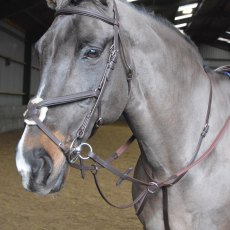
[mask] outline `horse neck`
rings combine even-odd
[[[123,27],[129,32],[131,43],[128,50],[135,67],[135,75],[131,85],[130,98],[124,113],[127,120],[138,141],[141,150],[156,173],[169,175],[182,167],[191,159],[200,135],[204,125],[208,104],[210,87],[208,78],[203,68],[201,59],[195,48],[173,30],[156,21],[150,25],[146,18],[132,9],[129,11],[123,7],[125,11],[125,16],[129,15],[129,19],[133,23],[124,22]],[[133,24],[139,31],[132,29]],[[139,22],[143,26],[138,26]],[[204,149],[208,146],[204,144]],[[123,15],[121,10],[121,19]]]

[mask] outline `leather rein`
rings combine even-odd
[[[209,126],[209,121],[212,99],[212,85],[211,80],[209,77],[210,87],[209,99],[204,128],[201,133],[200,138],[192,158],[186,166],[176,173],[171,176],[167,179],[160,182],[153,179],[146,168],[144,168],[150,182],[146,182],[135,178],[129,175],[133,168],[129,168],[126,172],[121,172],[110,164],[126,151],[129,146],[135,139],[134,135],[131,136],[127,142],[111,155],[108,159],[104,160],[94,153],[92,148],[89,144],[85,143],[78,144],[84,136],[86,130],[92,117],[96,110],[100,111],[100,101],[105,88],[117,61],[119,52],[126,72],[128,84],[130,90],[129,82],[132,78],[132,70],[129,57],[122,43],[122,35],[119,29],[119,16],[115,1],[113,1],[114,5],[113,11],[114,13],[114,18],[112,19],[98,12],[81,8],[65,8],[56,12],[56,17],[62,15],[71,15],[76,14],[95,18],[113,26],[114,32],[113,42],[110,48],[110,54],[105,69],[98,87],[94,90],[87,91],[74,94],[47,99],[36,98],[30,101],[28,105],[28,108],[24,115],[26,124],[38,126],[62,151],[71,167],[78,169],[81,171],[82,178],[85,178],[86,171],[90,171],[93,175],[96,186],[103,199],[111,206],[122,209],[137,205],[136,214],[140,215],[149,197],[162,189],[163,193],[163,213],[165,229],[169,230],[168,203],[167,188],[177,183],[187,172],[201,161],[205,159],[209,156],[220,140],[228,126],[230,122],[230,116],[207,151],[202,154],[198,159],[196,159],[200,149],[203,140],[208,132]],[[69,147],[59,140],[43,122],[49,107],[68,104],[78,102],[89,98],[94,99],[95,103],[83,120],[82,124],[78,130],[75,138]],[[139,195],[131,204],[119,206],[115,205],[108,200],[102,191],[98,180],[97,173],[103,167],[119,178],[116,185],[120,185],[125,180],[144,186],[144,190]],[[102,118],[99,112],[99,117],[95,125],[97,127],[102,125]],[[82,152],[84,148],[88,148],[89,150],[87,155],[83,157]],[[84,161],[91,159],[94,163],[91,165],[85,165]]]

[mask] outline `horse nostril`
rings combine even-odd
[[[32,165],[32,171],[33,175],[38,174],[41,169],[42,169],[44,164],[44,160],[41,158],[37,159],[36,158]]]
[[[38,184],[43,183],[45,184],[52,171],[53,167],[53,163],[51,158],[50,157],[44,150],[40,149],[33,152],[33,157],[31,156],[32,175]]]
[[[48,177],[51,173],[53,168],[53,164],[52,159],[48,156],[44,156],[43,158],[44,162],[43,167],[45,171],[47,174]]]

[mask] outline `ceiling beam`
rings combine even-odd
[[[173,0],[175,1],[169,0],[165,1],[159,0],[153,0],[149,2],[149,3],[141,1],[134,2],[135,5],[141,5],[149,9],[151,9],[157,11],[169,11],[169,9],[173,8],[177,8],[182,5],[191,4],[189,3],[194,3],[195,0]],[[198,0],[199,3],[202,0]]]
[[[209,42],[215,42],[218,37],[223,33],[224,33],[229,26],[230,22],[230,15],[225,11],[226,7],[229,2],[225,0],[204,0],[202,6],[195,16],[194,17],[188,28],[185,30],[190,36],[194,41]],[[218,47],[223,45],[218,43]]]

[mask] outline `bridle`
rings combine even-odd
[[[112,154],[108,159],[104,160],[94,153],[92,148],[89,144],[85,143],[76,144],[83,138],[91,120],[96,110],[100,111],[100,102],[107,83],[117,62],[119,52],[126,72],[129,91],[130,89],[130,81],[132,78],[132,71],[131,62],[123,44],[122,34],[119,29],[119,16],[115,1],[113,1],[114,6],[113,10],[114,16],[112,19],[101,13],[83,8],[65,8],[56,12],[56,17],[62,15],[71,15],[76,14],[96,18],[112,26],[113,26],[114,33],[113,42],[110,48],[110,54],[105,69],[98,87],[94,90],[87,91],[74,94],[47,99],[36,98],[30,101],[25,115],[25,123],[29,125],[37,125],[62,151],[71,167],[81,170],[82,179],[85,177],[85,172],[90,171],[94,178],[97,189],[104,200],[111,206],[122,209],[137,205],[137,215],[140,215],[149,197],[162,189],[163,193],[163,211],[164,225],[166,230],[170,230],[168,215],[168,201],[167,188],[177,183],[190,169],[209,156],[220,140],[227,128],[230,122],[230,117],[229,117],[209,148],[197,159],[202,143],[209,129],[209,122],[212,100],[212,83],[209,77],[210,87],[208,106],[206,115],[205,124],[200,136],[195,152],[189,163],[179,171],[171,176],[167,179],[160,182],[153,179],[144,165],[143,167],[150,181],[150,182],[143,181],[130,176],[129,173],[133,170],[130,168],[124,173],[118,170],[111,165],[112,161],[115,160],[126,151],[129,146],[135,139],[134,135],[130,137],[128,141]],[[83,120],[82,124],[76,133],[76,136],[69,147],[59,140],[43,122],[49,107],[74,103],[90,98],[95,98],[95,103]],[[130,181],[131,183],[138,184],[144,187],[143,191],[139,195],[131,204],[119,206],[112,204],[103,193],[99,185],[97,174],[101,168],[105,168],[113,174],[118,177],[117,185],[121,184],[124,180]],[[98,119],[95,126],[99,127],[103,121],[99,111]],[[93,160],[93,165],[84,165],[84,161],[89,159]],[[82,148],[88,148],[89,150],[86,156],[82,155]]]
[[[50,107],[78,102],[87,99],[94,98],[96,99],[94,104],[83,120],[83,121],[80,127],[76,132],[75,139],[72,141],[78,143],[84,136],[87,128],[97,108],[99,112],[98,118],[95,124],[95,128],[101,126],[103,122],[100,112],[101,111],[100,104],[101,98],[105,89],[105,87],[111,76],[116,63],[118,58],[118,53],[120,53],[127,77],[128,87],[130,90],[130,82],[132,78],[132,73],[131,62],[129,57],[122,42],[123,41],[122,36],[119,29],[119,17],[116,5],[114,0],[114,9],[113,7],[114,17],[110,18],[103,14],[96,11],[88,10],[90,9],[68,7],[60,10],[56,12],[55,16],[57,17],[61,15],[71,15],[75,14],[80,15],[91,17],[98,19],[108,24],[113,26],[114,34],[112,45],[111,44],[108,60],[100,82],[95,90],[91,90],[69,95],[52,98],[44,100],[40,98],[36,98],[30,101],[28,105],[28,109],[24,115],[25,119],[25,123],[29,125],[37,125],[69,158],[68,154],[73,152],[61,141],[57,138],[43,122],[49,107]]]

